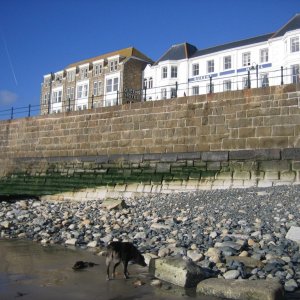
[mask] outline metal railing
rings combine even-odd
[[[277,70],[268,71],[257,66],[250,67],[239,73],[237,72],[228,76],[221,76],[213,74],[202,76],[196,76],[189,78],[188,82],[182,83],[175,82],[171,84],[158,86],[150,88],[146,86],[139,91],[128,89],[122,92],[118,91],[107,96],[100,96],[101,98],[93,95],[85,99],[86,104],[79,106],[78,99],[63,98],[61,102],[49,102],[36,105],[31,105],[20,107],[13,107],[4,110],[0,110],[0,119],[5,120],[26,117],[31,117],[40,114],[50,114],[60,112],[66,112],[70,111],[117,105],[135,101],[146,101],[165,100],[178,97],[192,96],[238,90],[256,88],[264,88],[271,86],[290,84],[300,84],[299,68],[281,68]]]

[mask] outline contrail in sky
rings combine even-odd
[[[13,75],[16,86],[18,85],[18,83],[15,73],[11,58],[7,45],[3,32],[1,30],[1,34],[4,46],[7,56],[9,63],[12,73],[12,75]]]

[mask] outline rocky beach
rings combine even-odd
[[[297,227],[300,227],[300,186],[280,186],[269,188],[260,188],[217,190],[167,194],[156,194],[106,203],[102,201],[51,202],[28,199],[0,202],[0,228],[1,238],[29,239],[44,244],[74,245],[83,248],[93,248],[100,251],[112,240],[132,241],[146,257],[180,257],[187,261],[191,260],[201,267],[210,269],[216,278],[235,279],[241,278],[249,280],[268,279],[276,279],[282,284],[286,292],[294,292],[300,287],[300,258],[299,245],[294,241],[297,236]]]

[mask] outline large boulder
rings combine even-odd
[[[150,274],[160,279],[179,286],[187,288],[191,288],[196,287],[198,283],[202,280],[206,278],[210,275],[207,271],[194,263],[193,262],[184,260],[180,258],[176,258],[166,257],[168,258],[150,259],[149,270]]]
[[[277,280],[230,280],[215,278],[211,278],[201,281],[197,286],[197,293],[206,295],[211,296],[230,299],[247,300],[284,300],[284,291],[281,284]]]
[[[117,209],[121,209],[126,208],[126,204],[125,201],[121,199],[116,199],[108,198],[104,200],[101,205],[102,208],[106,208],[108,210]]]

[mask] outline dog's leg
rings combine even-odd
[[[113,273],[112,276],[114,280],[115,277],[115,271],[117,267],[120,263],[122,261],[117,261],[119,262],[116,262],[113,268]]]
[[[106,259],[107,273],[107,280],[110,280],[109,272],[111,260],[111,258],[107,257]]]
[[[127,267],[128,269],[128,261],[126,260],[123,261],[124,271],[124,278],[127,279],[129,278],[129,273]]]

